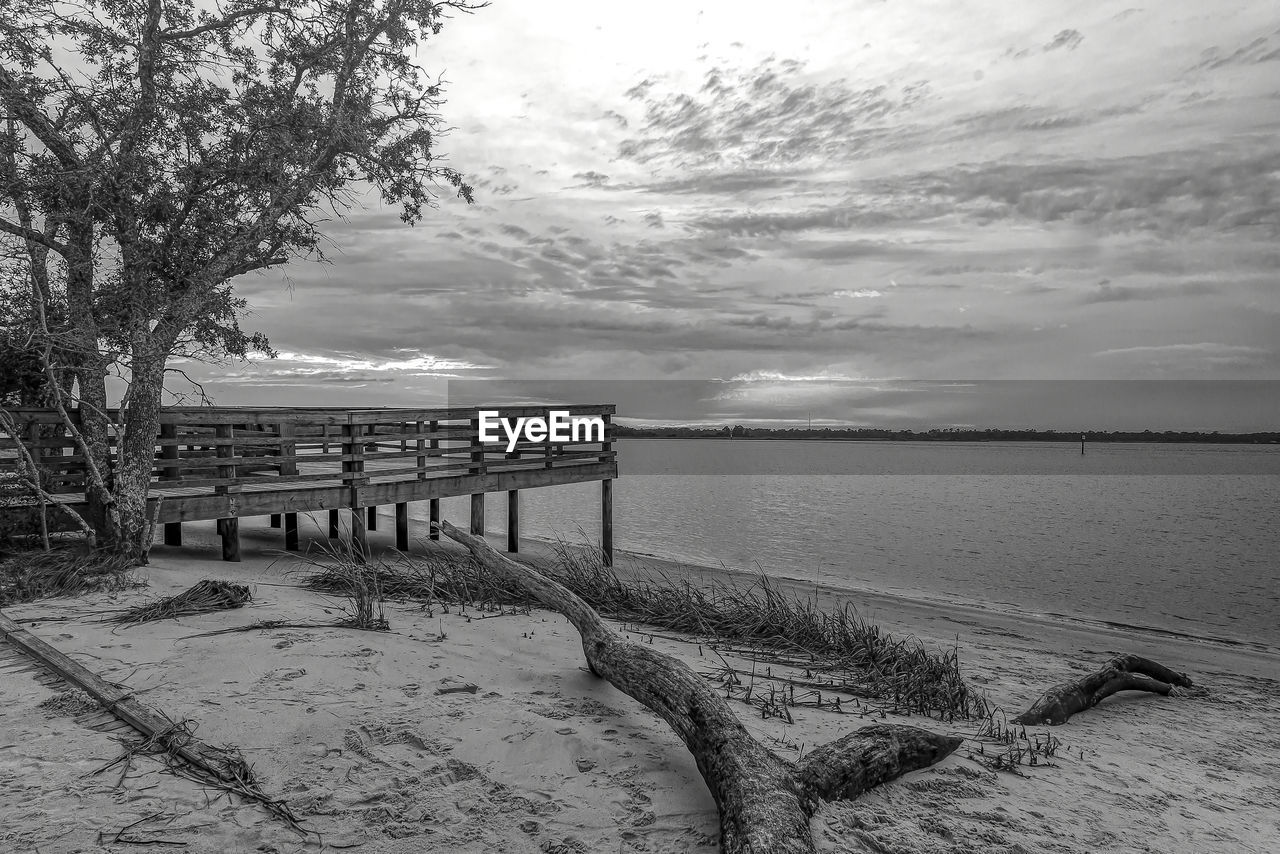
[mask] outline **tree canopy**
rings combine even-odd
[[[16,293],[29,292],[23,341],[33,341],[50,371],[71,370],[81,411],[100,421],[86,426],[86,441],[100,459],[105,452],[105,374],[115,371],[131,384],[120,419],[127,437],[120,450],[133,492],[108,499],[123,504],[145,500],[144,458],[150,458],[166,363],[174,354],[202,358],[270,351],[266,337],[239,327],[245,304],[232,290],[235,277],[320,253],[323,223],[373,193],[411,225],[446,191],[470,202],[473,194],[460,172],[445,163],[435,147],[444,131],[442,84],[419,65],[415,51],[439,33],[450,15],[485,5],[425,0],[234,0],[217,4],[175,0],[7,0],[0,24],[0,251],[18,269]]]

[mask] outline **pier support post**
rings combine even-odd
[[[377,531],[377,505],[372,505],[367,508],[367,531]]]
[[[173,443],[162,444],[161,459],[168,461],[175,461],[179,459],[179,447],[177,443],[177,425],[170,423],[160,425],[160,435],[162,439]],[[181,522],[169,522],[164,524],[164,530],[163,541],[166,546],[182,546],[182,529]],[[168,465],[162,471],[161,480],[181,480],[181,471],[176,465]]]
[[[368,557],[368,544],[364,522],[365,516],[361,509],[352,507],[351,512],[351,547],[354,558],[362,562]]]
[[[340,533],[339,512],[337,509],[330,509],[328,512],[328,538],[338,538]]]
[[[471,429],[469,439],[472,447],[471,456],[472,465],[469,469],[469,475],[477,476],[484,473],[486,456],[480,441],[480,422],[478,416],[471,419],[470,424]],[[484,509],[484,493],[471,494],[470,532],[474,535],[483,536],[485,531]]]
[[[520,494],[519,490],[509,490],[508,495],[507,528],[507,552],[512,553],[519,553],[519,524]]]
[[[273,426],[279,441],[279,445],[275,452],[280,459],[279,474],[281,478],[298,475],[297,454],[297,447],[295,438],[296,426],[291,423],[280,423]],[[285,539],[285,550],[296,552],[299,548],[298,525],[297,514],[287,512],[282,515]],[[282,514],[272,514],[271,527],[280,527]]]
[[[222,541],[222,556],[224,561],[237,562],[241,561],[238,517],[233,516],[219,520],[219,531]],[[230,459],[235,457],[236,451],[233,440],[233,429],[231,424],[219,424],[214,427],[217,441],[215,454],[217,459]],[[236,496],[242,490],[237,484],[230,486],[215,486],[215,494],[230,496],[231,513],[236,513]],[[232,464],[218,464],[217,469],[219,479],[233,480],[236,478],[236,466]]]
[[[353,559],[363,562],[368,557],[368,547],[365,525],[366,511],[360,507],[359,489],[368,484],[368,479],[364,472],[364,446],[362,438],[366,431],[358,424],[352,422],[352,416],[349,412],[347,424],[342,425],[343,478],[350,488],[349,509],[351,523],[350,538],[350,546]]]
[[[612,479],[601,480],[601,548],[603,564],[606,567],[612,567],[614,562],[613,532],[613,512]]]
[[[238,517],[230,517],[217,520],[217,529],[221,539],[222,553],[222,560],[230,562],[237,562],[241,561]]]
[[[407,502],[395,503],[395,526],[396,548],[402,552],[408,551],[409,547],[409,525],[408,506]]]
[[[440,532],[437,526],[441,519],[440,499],[434,498],[429,500],[429,520],[431,524],[429,534],[429,540],[440,540]]]

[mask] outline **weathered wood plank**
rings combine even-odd
[[[93,698],[105,709],[148,738],[158,738],[164,746],[188,762],[226,782],[235,782],[235,777],[226,770],[225,754],[203,743],[185,731],[178,737],[166,740],[163,735],[173,730],[174,722],[144,705],[122,686],[109,682],[20,626],[0,612],[0,632],[6,641],[30,655],[59,678]]]

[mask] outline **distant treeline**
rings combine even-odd
[[[1280,443],[1280,432],[1238,433],[1172,431],[1074,431],[946,428],[921,431],[874,428],[748,428],[738,425],[719,428],[670,426],[638,427],[614,424],[614,434],[618,437],[653,438],[725,438],[811,440],[954,441],[1078,442],[1083,434],[1087,442],[1211,443],[1240,444]]]

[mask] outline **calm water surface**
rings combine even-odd
[[[1280,530],[1280,446],[1091,445],[1083,458],[1077,446],[1037,443],[890,443],[684,440],[624,440],[617,443],[621,476],[615,484],[615,544],[621,549],[710,565],[762,570],[770,574],[1009,610],[1109,621],[1199,636],[1280,646]],[[522,492],[522,529],[530,536],[598,537],[598,483]],[[486,512],[492,529],[505,523],[505,501],[495,494]],[[466,498],[445,501],[446,517],[467,518]]]

